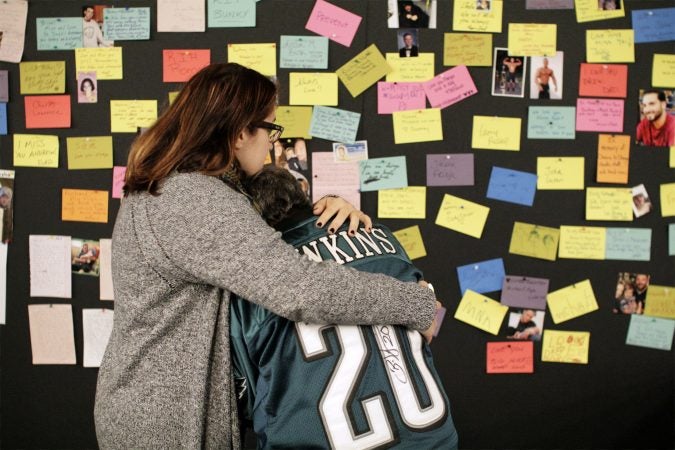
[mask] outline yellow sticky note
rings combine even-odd
[[[502,0],[491,0],[489,10],[479,10],[477,9],[475,0],[455,0],[453,12],[453,31],[460,31],[502,33],[502,24],[503,4]]]
[[[537,190],[584,190],[584,157],[537,157]]]
[[[675,146],[671,146],[670,149],[669,167],[674,168],[675,168]]]
[[[606,188],[588,187],[586,190],[586,220],[630,221],[633,221],[632,196],[631,188]]]
[[[276,111],[276,123],[284,127],[284,130],[281,136],[283,138],[297,138],[301,137],[307,139],[312,139],[309,131],[312,115],[313,108],[310,106],[279,106]]]
[[[104,47],[100,48],[75,48],[76,66],[76,72],[96,72],[97,76],[97,80],[114,80],[123,79],[122,47]]]
[[[617,62],[635,62],[634,39],[634,31],[631,29],[610,29],[608,30],[586,30],[587,62],[592,63]]]
[[[338,102],[338,78],[336,73],[311,73],[291,72],[289,75],[289,103],[292,105],[312,105],[337,106]]]
[[[108,223],[108,191],[75,189],[62,189],[62,221],[71,221],[104,223]]]
[[[276,43],[260,43],[258,44],[228,44],[228,62],[237,63],[249,68],[257,71],[266,76],[276,76]]]
[[[529,23],[509,23],[508,32],[508,54],[518,56],[554,56],[557,50],[556,47],[557,25],[553,24]]]
[[[625,17],[624,8],[613,10],[603,10],[598,7],[598,0],[575,0],[575,7],[577,22],[581,23],[585,22],[602,20],[614,18]]]
[[[421,53],[416,57],[412,58],[404,57],[400,57],[398,53],[386,53],[386,60],[391,70],[386,77],[386,82],[425,82],[431,79],[435,76],[434,69],[435,69],[434,62],[435,58],[434,53]]]
[[[473,116],[472,144],[472,148],[481,149],[520,151],[521,118],[517,118],[486,116]]]
[[[403,188],[378,190],[378,218],[395,218],[426,219],[426,186],[409,186]]]
[[[172,104],[175,100],[179,93],[179,91],[172,91],[168,93],[168,96],[169,104]]]
[[[443,140],[441,113],[439,108],[430,108],[422,110],[398,111],[393,112],[392,116],[394,132],[394,138],[395,144],[400,144],[418,142],[439,141]]]
[[[508,310],[508,306],[502,305],[496,301],[468,289],[465,292],[455,313],[454,318],[461,321],[492,334],[496,336]]]
[[[471,66],[492,66],[492,34],[486,33],[444,33],[444,53],[443,66],[456,66],[460,65]]]
[[[675,216],[675,183],[669,183],[665,184],[660,184],[660,196],[662,217]]]
[[[394,235],[398,240],[408,255],[411,260],[423,257],[427,255],[420,229],[418,225],[416,225],[393,232]]]
[[[110,100],[111,122],[111,132],[137,132],[139,127],[148,127],[152,125],[157,118],[157,100]]]
[[[558,324],[591,312],[597,310],[598,305],[589,279],[583,281],[547,294],[547,303],[554,323]]]
[[[20,62],[20,94],[60,94],[65,93],[65,76],[66,68],[65,61],[39,61],[35,62]]]
[[[650,284],[647,291],[645,302],[645,306],[644,315],[675,319],[675,287],[671,286],[662,286]]]
[[[37,167],[58,168],[59,158],[59,143],[58,136],[54,135],[37,135],[13,134],[13,165],[24,167]]]
[[[557,228],[553,228],[520,222],[514,222],[510,245],[509,249],[509,253],[543,259],[555,262],[558,249],[559,236],[560,232]]]
[[[445,194],[435,222],[436,224],[468,235],[476,238],[480,238],[489,213],[489,208],[484,206],[449,194]]]
[[[353,97],[356,97],[391,71],[391,70],[384,57],[375,44],[372,44],[337,70],[336,72],[339,78]]]
[[[600,260],[605,259],[606,247],[606,229],[601,227],[560,226],[559,258],[583,259]]]
[[[111,169],[113,166],[113,145],[112,136],[98,136],[94,137],[77,137],[67,138],[68,170],[78,169]]]
[[[555,330],[544,330],[542,348],[542,362],[560,362],[565,363],[588,364],[588,358],[590,339],[590,332],[561,331]]]
[[[652,70],[652,86],[655,87],[672,88],[675,84],[675,54],[654,54]]]

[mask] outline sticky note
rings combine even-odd
[[[103,34],[107,40],[150,40],[150,7],[126,7],[124,8],[105,8],[103,11]]]
[[[97,72],[97,80],[119,80],[123,78],[122,47],[109,47],[105,48],[79,48],[75,49],[76,65],[76,72]]]
[[[494,166],[491,173],[486,196],[489,198],[527,206],[532,206],[537,184],[537,177],[535,174]]]
[[[338,78],[336,73],[307,73],[291,72],[289,75],[289,103],[292,105],[317,105],[336,106],[338,103]]]
[[[305,26],[306,29],[332,40],[346,47],[350,47],[357,30],[362,19],[361,17],[351,12],[322,0],[317,0],[310,14],[308,21]]]
[[[112,277],[112,239],[99,239],[100,249],[99,260],[100,264],[99,285],[99,296],[100,300],[114,300],[113,284]]]
[[[528,118],[527,139],[575,139],[575,120],[576,108],[569,106],[552,107],[542,106],[530,106],[528,109]]]
[[[557,24],[533,23],[509,23],[508,28],[508,54],[519,56],[554,56],[557,50],[556,45]]]
[[[387,64],[393,69],[386,75],[386,82],[424,82],[434,78],[434,53],[419,53],[417,57],[412,58],[404,57],[400,57],[398,53],[385,53]]]
[[[612,260],[650,261],[650,256],[652,230],[648,228],[643,229],[639,228],[606,228],[606,250],[605,259]]]
[[[645,301],[645,307],[644,314],[647,316],[653,316],[671,319],[675,319],[675,286],[663,286],[650,284],[647,293]]]
[[[599,64],[581,63],[580,67],[579,92],[579,96],[598,97],[625,98],[627,94],[628,66],[624,64]]]
[[[584,190],[584,157],[537,157],[537,190]]]
[[[501,290],[505,275],[504,263],[502,258],[493,259],[477,262],[457,267],[457,272],[460,289],[463,296],[468,289],[478,293],[484,293],[497,291]]]
[[[544,310],[546,306],[546,296],[548,292],[549,283],[549,279],[511,275],[506,275],[501,289],[501,297],[500,301],[504,305],[517,308],[526,308],[540,310]]]
[[[26,129],[45,128],[69,128],[71,125],[71,108],[69,95],[54,95],[48,96],[24,96],[26,125]]]
[[[39,62],[21,62],[19,66],[20,70],[20,90],[21,94],[61,94],[65,92],[65,61],[41,61]]]
[[[611,29],[609,30],[586,30],[586,44],[587,62],[595,62],[599,63],[608,62],[635,62],[634,37],[633,29]]]
[[[364,160],[359,162],[360,188],[362,192],[372,191],[384,189],[390,189],[408,187],[406,159],[403,155],[397,157],[390,157]]]
[[[534,373],[534,358],[533,354],[534,344],[532,341],[519,342],[513,341],[507,342],[487,342],[487,353],[486,371],[488,374],[511,373]]]
[[[502,322],[509,308],[502,305],[498,302],[471,290],[467,290],[463,296],[455,313],[454,317],[459,320],[480,329],[492,334],[497,335]]]
[[[72,308],[71,304],[30,304],[28,308],[28,313],[32,358],[33,365],[51,364],[74,365],[76,361]]]
[[[362,114],[342,109],[318,105],[314,107],[310,124],[310,133],[313,137],[317,137],[338,142],[353,143],[355,142],[361,115]]]
[[[632,11],[632,27],[635,32],[635,43],[646,43],[666,41],[671,41],[675,40],[675,31],[672,26],[675,21],[675,7],[667,8],[641,9]],[[673,87],[671,85],[666,87]]]
[[[657,87],[667,87],[675,86],[675,54],[654,54],[652,69],[652,86]]]
[[[548,227],[516,221],[513,228],[509,249],[509,253],[552,261],[555,261],[557,252],[560,232],[557,228]]]
[[[157,117],[157,100],[110,100],[111,127],[111,132],[127,132],[136,133],[140,127],[148,127],[153,124]]]
[[[126,167],[122,166],[113,166],[112,191],[112,198],[122,198],[123,194],[123,188],[125,181]]]
[[[179,91],[172,91],[168,92],[168,98],[170,106],[172,104],[173,104],[179,93]]]
[[[463,31],[493,33],[502,33],[503,0],[492,0],[490,9],[486,11],[477,10],[475,0],[455,0],[453,11],[453,24],[452,29],[455,31]]]
[[[276,76],[276,43],[257,43],[255,44],[228,44],[228,62],[237,63],[249,68],[257,71],[266,76]]]
[[[5,103],[9,102],[9,98],[8,77],[8,70],[0,70],[0,103]]]
[[[626,135],[615,135],[599,134],[598,147],[597,170],[596,181],[600,183],[619,183],[624,184],[628,183],[628,174],[630,151],[630,136]]]
[[[492,34],[486,33],[444,33],[444,49],[443,66],[458,66],[462,65],[469,66],[492,66]]]
[[[675,216],[675,183],[669,183],[665,184],[660,184],[660,193],[661,207],[662,217],[666,217]]]
[[[394,143],[399,144],[420,142],[439,141],[443,140],[442,126],[440,109],[436,108],[431,108],[427,109],[410,111],[397,111],[392,113],[393,126],[394,130]]]
[[[68,221],[108,223],[108,191],[77,189],[62,189],[62,221]]]
[[[59,145],[58,136],[48,135],[39,135],[13,134],[13,160],[14,166],[31,167],[40,167],[57,168],[59,159]]]
[[[113,167],[113,142],[111,136],[97,136],[93,137],[71,137],[67,138],[68,170],[79,169],[107,169]]]
[[[0,3],[0,27],[3,31],[4,36],[4,41],[0,49],[0,61],[5,61],[15,63],[20,63],[24,49],[24,45],[28,10],[28,1],[9,1],[5,0]]]
[[[473,116],[472,143],[472,148],[483,149],[501,150],[520,151],[520,140],[521,118],[509,117],[479,116]]]
[[[426,158],[427,182],[428,186],[474,186],[474,155],[471,153],[462,153],[460,154],[428,154]]]
[[[386,189],[378,191],[378,218],[403,219],[426,219],[426,186],[409,186],[396,189]]]
[[[675,168],[675,146],[671,146],[670,148],[669,167],[674,168]]]
[[[196,73],[203,68],[209,65],[211,61],[211,51],[208,49],[165,49],[162,51],[163,61],[163,82],[183,82],[187,81]]]
[[[393,233],[400,243],[408,255],[411,260],[417,259],[427,255],[419,225],[416,225],[395,231]],[[384,193],[388,191],[380,191]]]
[[[8,134],[7,115],[7,103],[2,102],[4,103],[0,103],[0,135],[6,135]]]
[[[606,228],[598,227],[568,226],[560,226],[559,258],[604,260],[606,251]]]
[[[103,356],[112,331],[114,311],[110,309],[88,308],[82,308],[83,355],[83,367],[100,367]]]
[[[256,0],[208,0],[207,15],[207,23],[209,28],[223,28],[252,27],[256,27]]]
[[[37,50],[71,50],[83,46],[83,32],[82,17],[76,17],[42,18],[38,17],[36,20]]]
[[[197,1],[193,0],[157,0],[157,32],[205,32],[206,1],[201,0]]]
[[[673,336],[675,329],[675,320],[631,314],[626,340],[626,345],[630,345],[656,349],[670,351],[672,347]]]
[[[586,192],[586,220],[621,221],[633,221],[632,200],[632,193],[630,188],[609,188],[587,187]]]
[[[624,17],[625,13],[623,8],[615,10],[603,10],[599,8],[597,0],[575,0],[575,9],[577,22],[581,23],[585,22],[603,20],[615,18]]]
[[[72,281],[71,268],[71,236],[33,235],[29,235],[30,284],[30,297],[39,297],[71,298],[72,291],[71,286]]]
[[[668,251],[668,255],[671,256],[675,255],[675,223],[671,223],[668,227],[668,236],[669,234],[668,242],[669,242],[668,246],[669,250]]]
[[[362,51],[338,69],[336,71],[339,78],[353,97],[356,97],[383,77],[391,70],[384,57],[375,44],[372,44]]]
[[[555,325],[591,312],[598,309],[597,302],[589,279],[585,280],[552,292],[547,295],[547,301],[550,313]]]
[[[312,152],[312,198],[313,202],[317,201],[326,194],[338,195],[353,204],[356,208],[360,208],[359,175],[359,167],[357,162],[336,162],[332,152]]]
[[[440,226],[480,239],[490,209],[484,206],[449,194],[445,194],[437,215],[435,223]]]
[[[526,0],[526,9],[549,9],[553,10],[560,9],[574,9],[574,0]]]
[[[440,74],[428,81],[423,83],[424,90],[430,103],[433,108],[444,108],[470,97],[478,92],[466,66],[457,66]]]
[[[576,127],[577,131],[612,132],[616,132],[621,133],[623,130],[624,100],[595,99],[577,98],[576,121]]]
[[[422,83],[412,82],[377,82],[378,102],[378,114],[390,114],[396,111],[421,110],[426,108],[426,97]]]
[[[565,331],[551,330],[544,330],[542,349],[542,362],[549,362],[571,363],[582,364],[588,364],[588,357],[590,341],[590,332]]]
[[[279,106],[276,111],[276,123],[284,127],[281,137],[284,138],[299,138],[299,137],[307,139],[311,138],[311,134],[309,132],[313,111],[312,107],[306,106]]]
[[[280,68],[319,69],[328,69],[328,38],[321,36],[298,36],[280,35]]]

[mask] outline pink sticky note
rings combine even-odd
[[[351,203],[358,209],[360,209],[360,185],[359,166],[358,161],[346,162],[336,162],[334,158],[333,152],[312,152],[312,196],[314,203],[325,195],[330,194],[338,195]]]
[[[390,114],[396,111],[417,110],[426,109],[426,99],[422,83],[410,82],[378,82],[377,86],[378,96],[378,114]]]
[[[517,342],[487,342],[487,373],[534,373],[533,354],[533,341],[521,342]]]
[[[25,96],[25,116],[27,129],[36,128],[70,128],[71,124],[71,108],[69,95],[46,95],[42,96]]]
[[[577,99],[576,120],[576,131],[623,132],[624,110],[624,100],[592,99]]]
[[[347,47],[350,46],[355,34],[362,19],[360,16],[322,0],[317,0],[311,13],[305,28],[310,31],[317,33]]]
[[[113,170],[112,191],[112,198],[122,198],[122,189],[124,184],[126,169],[126,167],[122,166],[114,166]]]
[[[211,52],[209,49],[182,49],[178,50],[166,49],[163,52],[163,82],[183,82],[187,81],[197,72],[204,67],[210,64]]]
[[[424,90],[433,108],[444,108],[460,101],[478,92],[466,66],[457,66],[438,75],[423,84]]]

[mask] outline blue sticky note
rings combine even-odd
[[[360,185],[361,192],[408,187],[406,158],[403,155],[398,157],[391,157],[375,159],[371,159],[359,161]]]
[[[355,142],[361,115],[360,113],[353,112],[341,109],[317,105],[313,107],[313,112],[310,124],[310,135],[332,141],[352,144]]]
[[[632,10],[632,27],[634,31],[634,43],[644,43],[675,40],[675,7],[664,8],[637,10]]]
[[[632,313],[625,344],[656,349],[670,351],[672,347],[672,343],[675,327],[675,320],[633,314]]]
[[[639,228],[618,228],[606,228],[606,249],[605,258],[608,260],[619,260],[650,261],[651,240],[652,230]]]
[[[0,103],[0,135],[7,135],[7,104],[5,103]]]
[[[280,38],[280,68],[322,69],[327,69],[328,65],[328,38],[321,36],[292,36],[282,35]]]
[[[256,27],[256,0],[208,0],[208,27],[217,28]]]
[[[104,18],[103,33],[106,40],[150,40],[150,7],[128,7],[126,8],[108,8],[104,9]]]
[[[467,288],[479,293],[493,292],[501,290],[505,275],[504,263],[502,258],[495,259],[478,262],[458,267],[457,270],[461,293],[463,296]]]
[[[532,206],[536,190],[537,180],[536,174],[508,169],[494,166],[492,170],[487,193],[487,198],[494,199],[527,206]]]
[[[575,139],[575,126],[576,108],[571,106],[557,106],[553,107],[537,106],[530,106],[528,110],[528,118],[527,139]]]
[[[63,17],[61,18],[36,18],[37,38],[37,50],[68,50],[83,47],[83,19],[80,17]]]
[[[671,256],[675,255],[675,223],[671,223],[670,225],[669,223],[669,244],[668,248],[669,248],[668,254]]]

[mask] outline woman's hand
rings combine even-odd
[[[350,203],[340,197],[334,196],[325,196],[314,204],[313,213],[319,216],[317,223],[317,227],[322,227],[332,218],[333,218],[328,227],[329,234],[332,234],[349,218],[349,234],[354,235],[360,223],[363,223],[366,231],[370,232],[372,228],[372,221],[370,217],[356,208]]]
[[[436,313],[432,322],[429,328],[423,332],[421,332],[427,343],[430,344],[434,336],[437,326],[437,322],[438,312],[442,305],[439,301],[436,301],[436,305],[435,309]]]

